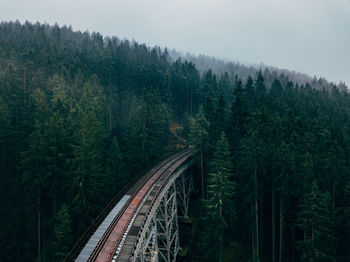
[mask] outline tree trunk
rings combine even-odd
[[[23,92],[25,96],[26,90],[26,71],[24,68],[24,73],[23,88]]]
[[[275,246],[275,195],[273,181],[272,182],[272,196],[271,200],[272,212],[271,214],[272,218],[272,251],[272,262],[276,262],[275,261],[276,256],[275,258],[276,253]]]
[[[219,242],[220,240],[219,254],[219,262],[222,262],[222,232],[220,232],[220,238]]]
[[[38,233],[38,261],[40,262],[41,260],[41,222],[40,211],[41,207],[40,198],[40,185],[38,182],[37,187],[37,207],[38,205],[37,215],[38,229],[37,227]]]
[[[145,140],[146,136],[145,131],[145,117],[143,117],[142,122],[142,135],[141,150],[142,150],[141,155],[141,159],[143,164],[145,164]]]
[[[190,114],[192,117],[192,87],[190,90]]]
[[[256,246],[257,260],[259,260],[259,223],[258,206],[258,192],[257,187],[258,189],[257,180],[257,166],[255,165],[254,175],[255,189],[255,195],[254,193],[255,199],[255,234]]]
[[[186,98],[186,118],[190,117],[189,116],[189,87],[187,87]]]
[[[335,179],[333,179],[333,187],[332,192],[333,190],[332,195],[332,199],[333,197],[332,202],[332,217],[334,220],[335,214]]]
[[[283,201],[282,194],[281,192],[280,201],[280,223],[279,227],[280,225],[279,232],[279,262],[281,262],[282,254],[282,250],[283,234]]]
[[[55,224],[54,222],[52,229],[52,259],[56,258],[55,257],[55,240],[56,242],[55,237]],[[56,215],[56,189],[54,189],[53,196],[53,216],[55,219]]]
[[[110,87],[109,102],[109,127],[111,131],[112,129],[112,87]]]
[[[251,201],[251,216],[252,222],[251,220],[252,224],[251,229],[252,245],[252,258],[254,257],[255,247],[255,237],[254,220],[255,219],[254,212],[254,203],[255,202]]]
[[[202,199],[204,199],[204,178],[203,163],[203,146],[201,142],[201,150],[200,148],[201,152],[201,176],[202,192]]]
[[[260,209],[259,220],[259,226],[260,224],[259,231],[260,239],[259,246],[259,250],[262,252],[263,252],[264,248],[264,243],[263,232],[264,234],[263,227],[263,208],[263,191],[260,184],[260,199],[258,198],[260,200],[259,205]],[[262,253],[261,254],[262,257]]]
[[[292,243],[291,246],[292,244],[291,251],[291,261],[293,262],[295,261],[296,247],[295,248],[296,244],[295,245],[296,241],[296,234],[295,230],[296,232],[295,224],[293,223],[292,229],[291,233],[292,231],[291,242]]]

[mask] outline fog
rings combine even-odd
[[[350,0],[296,0],[292,1],[280,0],[127,0],[76,0],[72,1],[64,0],[0,0],[0,21],[13,21],[17,19],[21,22],[27,21],[63,25],[71,25],[74,30],[88,31],[97,31],[110,36],[115,35],[121,38],[134,39],[139,42],[143,42],[149,45],[158,45],[196,54],[204,54],[245,63],[264,64],[303,72],[313,76],[323,77],[334,82],[344,81],[350,87]]]

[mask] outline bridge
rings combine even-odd
[[[79,262],[92,261],[104,262],[129,261],[175,261],[180,248],[179,243],[179,232],[178,217],[187,218],[190,193],[193,187],[191,172],[187,171],[194,161],[194,152],[190,149],[173,155],[151,170],[145,175],[136,181],[131,181],[129,186],[126,186],[126,193],[119,194],[106,209],[104,213],[90,227],[63,261],[75,261]]]

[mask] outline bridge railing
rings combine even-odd
[[[140,177],[138,176],[134,178],[120,190],[106,206],[86,230],[67,255],[63,261],[64,262],[70,262],[75,260],[78,256],[83,248],[89,240],[90,238],[107,216],[109,213],[113,208],[121,199],[127,192],[130,188]]]

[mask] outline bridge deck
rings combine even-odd
[[[118,262],[128,262],[130,258],[137,236],[142,225],[146,217],[148,211],[151,205],[151,203],[159,187],[157,184],[152,190],[148,196],[146,200],[141,207],[140,210],[137,215],[134,222],[131,227],[124,244],[119,254],[118,258]],[[114,262],[113,259],[112,262]]]
[[[114,219],[125,204],[130,197],[129,195],[125,195],[116,205],[113,209],[101,224],[92,236],[75,261],[78,262],[86,262],[90,256],[103,235]]]

